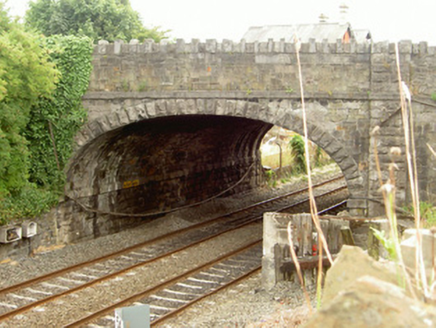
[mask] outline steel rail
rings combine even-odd
[[[181,275],[170,279],[162,283],[135,294],[124,299],[100,310],[92,314],[82,318],[74,322],[68,324],[63,327],[68,328],[78,327],[93,320],[97,319],[110,312],[120,307],[131,304],[137,300],[157,291],[162,289],[171,284],[175,283],[179,281],[195,274],[229,258],[233,256],[243,252],[257,245],[262,242],[262,238],[249,244],[239,248],[224,255],[220,257],[188,271]]]
[[[13,286],[8,287],[0,291],[0,296],[21,288],[57,277],[63,274],[115,257],[144,246],[159,241],[214,223],[224,220],[225,217],[229,217],[236,214],[253,209],[257,207],[301,193],[305,192],[309,188],[304,188],[299,190],[275,197],[268,200],[257,203],[213,219],[178,230],[139,244],[131,246],[127,248],[102,257],[97,258],[87,262],[80,263],[64,269],[59,270],[47,275],[38,277]],[[144,266],[168,256],[199,244],[228,232],[238,229],[262,219],[261,215],[256,215],[246,222],[213,234],[197,241],[183,246],[175,250],[161,254],[161,255],[129,266],[125,268],[70,289],[28,304],[0,315],[0,320],[4,320],[10,317],[26,311],[32,308],[43,304],[65,295],[73,293],[114,277],[141,266]],[[315,185],[317,187],[336,181],[342,178],[342,177],[329,180]],[[306,200],[287,206],[286,209],[308,201]],[[316,197],[320,197],[329,193],[325,193]],[[339,189],[344,189],[347,187],[342,187]]]
[[[219,292],[220,291],[233,285],[247,278],[252,275],[261,270],[262,266],[260,265],[255,268],[251,270],[243,275],[225,284],[224,284],[217,288],[197,298],[186,304],[185,304],[171,312],[159,318],[152,321],[150,326],[153,326],[172,317],[177,314],[183,311],[187,308],[208,297]]]
[[[106,275],[67,290],[41,299],[30,303],[13,310],[4,313],[0,315],[0,321],[1,321],[16,315],[27,311],[33,308],[44,304],[59,298],[79,291],[123,274],[127,272],[143,266],[149,265],[151,263],[156,262],[172,255],[183,251],[189,248],[197,246],[207,241],[218,237],[224,234],[244,227],[252,224],[261,218],[255,218],[238,225],[213,234],[191,243],[185,245],[172,251],[170,251],[150,259],[140,262]]]
[[[171,232],[144,242],[130,246],[121,250],[109,254],[87,261],[76,264],[50,273],[33,278],[17,284],[0,289],[0,295],[2,295],[30,285],[50,279],[51,279],[66,273],[115,257],[156,242],[179,235],[191,230],[203,227],[212,223],[221,221],[228,217],[260,206],[271,202],[289,197],[307,191],[309,188],[303,188],[298,190],[263,201],[255,203],[245,207],[223,215]],[[336,177],[332,179],[324,181],[313,186],[315,188],[320,187],[326,184],[334,182],[343,178],[342,176],[340,177]]]

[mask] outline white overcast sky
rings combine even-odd
[[[160,26],[164,30],[171,30],[170,37],[176,39],[180,38],[189,41],[194,37],[203,40],[210,39],[216,39],[220,41],[224,39],[239,41],[250,26],[256,26],[280,24],[317,23],[319,15],[323,13],[329,17],[329,22],[336,22],[340,19],[339,10],[339,4],[345,3],[349,6],[348,21],[353,28],[366,29],[370,30],[375,41],[388,41],[410,40],[414,42],[427,41],[431,45],[436,45],[436,0],[325,0],[228,0],[130,0],[133,8],[140,13],[146,27]],[[10,14],[14,15],[23,16],[27,7],[28,0],[8,0],[7,6],[11,8]]]

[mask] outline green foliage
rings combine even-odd
[[[317,146],[316,145],[315,158],[315,167],[318,167],[322,165],[321,161],[322,157],[322,151],[321,147]]]
[[[436,226],[436,208],[433,204],[426,202],[420,202],[419,205],[421,219],[424,220],[424,227],[429,228],[433,226]],[[410,205],[403,208],[403,209],[408,215],[413,216],[414,216],[414,209],[413,205]]]
[[[18,194],[27,183],[29,159],[28,143],[24,135],[25,128],[30,119],[31,107],[42,97],[49,97],[55,87],[55,82],[57,81],[58,73],[53,64],[49,62],[49,56],[47,52],[41,45],[41,38],[35,34],[27,32],[16,22],[12,22],[7,18],[7,14],[4,10],[4,3],[0,3],[0,28],[3,32],[0,36],[0,200],[12,194]]]
[[[332,162],[332,160],[328,155],[321,147],[317,146],[316,147],[314,157],[314,166],[317,167],[321,167],[328,164]]]
[[[386,236],[384,231],[380,231],[372,227],[371,226],[371,230],[372,230],[375,237],[379,240],[382,245],[387,251],[391,259],[395,260],[397,259],[397,255],[395,246],[395,242],[393,238],[390,238]]]
[[[126,92],[130,91],[130,86],[128,81],[124,80],[122,82],[122,88],[124,92]]]
[[[64,177],[63,169],[71,154],[73,137],[86,120],[86,112],[81,105],[81,98],[87,89],[91,68],[91,59],[92,45],[89,38],[69,36],[65,37],[57,36],[46,38],[26,31],[22,25],[9,19],[4,7],[4,3],[0,2],[0,89],[0,224],[6,223],[10,220],[37,215],[51,207],[56,201],[63,185]]]
[[[434,101],[436,101],[436,92],[433,92],[431,95],[431,99]]]
[[[277,183],[277,177],[276,173],[272,170],[268,170],[265,172],[266,176],[267,182],[270,187],[275,187]]]
[[[143,81],[139,83],[138,88],[138,92],[142,92],[147,90],[147,82],[145,81]]]
[[[63,170],[72,153],[72,139],[86,120],[87,112],[82,106],[81,98],[88,88],[89,80],[92,67],[91,63],[92,45],[89,38],[70,36],[53,36],[45,40],[45,46],[50,52],[51,59],[56,65],[60,71],[62,76],[51,98],[41,98],[36,106],[32,108],[30,121],[27,127],[26,136],[32,156],[30,168],[30,181],[46,188],[50,186],[55,190],[61,189],[63,178]]]
[[[51,191],[39,188],[31,184],[27,184],[18,194],[11,195],[3,200],[0,207],[0,225],[7,224],[10,219],[34,217],[49,210],[51,206],[57,202],[57,195]]]
[[[289,143],[289,146],[291,150],[294,155],[294,160],[295,164],[293,170],[296,173],[302,173],[307,174],[306,162],[305,157],[305,145],[303,137],[299,135],[294,135],[296,136],[293,136]]]
[[[36,0],[29,3],[30,8],[26,14],[26,24],[47,36],[56,35],[56,34],[65,35],[87,36],[96,41],[103,39],[109,41],[113,41],[118,39],[125,40],[138,39],[142,41],[149,38],[153,39],[157,42],[167,37],[164,35],[169,31],[161,31],[157,28],[147,29],[142,25],[139,13],[132,9],[129,0]]]

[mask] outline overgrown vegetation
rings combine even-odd
[[[82,106],[81,100],[88,87],[90,74],[92,69],[91,60],[92,46],[89,38],[70,36],[54,36],[44,40],[44,45],[50,52],[50,58],[60,72],[61,76],[55,90],[50,98],[41,98],[33,108],[26,131],[26,135],[32,155],[29,180],[41,187],[47,187],[53,185],[59,187],[62,183],[63,176],[62,171],[71,155],[72,149],[72,141],[74,136],[86,120],[87,112]]]
[[[41,47],[41,39],[36,35],[26,31],[17,23],[10,20],[4,8],[4,3],[0,3],[0,29],[3,31],[0,36],[0,199],[11,193],[17,193],[26,185],[30,163],[30,154],[24,132],[29,121],[32,107],[41,97],[49,97],[55,88],[59,75],[46,50]]]
[[[81,105],[81,98],[88,86],[91,67],[92,44],[89,38],[72,36],[55,36],[48,38],[25,30],[23,26],[9,18],[4,3],[0,1],[0,25],[2,32],[0,36],[0,224],[4,224],[13,219],[35,216],[48,209],[56,202],[63,187],[63,169],[71,154],[73,137],[86,120],[86,112]]]
[[[302,173],[307,174],[306,162],[305,155],[305,143],[302,136],[298,135],[294,135],[290,141],[289,146],[294,156],[294,162],[293,171],[296,173]]]
[[[423,225],[425,228],[429,228],[435,226],[436,226],[436,207],[431,203],[423,201],[422,200],[419,204],[421,218],[423,221]],[[403,208],[404,212],[408,215],[413,217],[415,212],[413,205],[410,205]]]
[[[138,13],[132,9],[129,0],[37,0],[29,2],[30,8],[26,14],[24,25],[10,19],[4,2],[0,1],[0,96],[0,224],[4,224],[11,220],[28,217],[34,217],[47,210],[56,203],[62,191],[65,179],[64,169],[71,155],[74,136],[86,120],[87,113],[81,104],[81,99],[88,86],[91,68],[92,43],[102,39],[113,41],[119,39],[127,41],[134,39],[144,40],[150,38],[158,42],[162,39],[167,38],[166,33],[158,28],[148,29],[143,26]]]
[[[266,174],[266,179],[269,186],[275,188],[277,184],[277,177],[276,173],[272,170],[267,170],[265,174]]]

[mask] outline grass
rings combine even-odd
[[[377,152],[377,137],[380,127],[376,127],[370,135],[374,140],[374,154],[380,185],[380,190],[383,196],[385,212],[390,227],[388,236],[378,232],[378,237],[390,251],[392,258],[396,263],[398,268],[399,285],[408,289],[413,297],[417,298],[416,290],[423,294],[425,299],[432,299],[429,286],[435,286],[436,282],[427,280],[423,257],[421,229],[422,227],[436,222],[436,211],[432,204],[420,202],[417,171],[416,150],[414,135],[413,111],[410,93],[406,84],[402,82],[398,49],[396,45],[396,60],[399,86],[404,139],[405,153],[412,203],[410,211],[413,215],[415,223],[416,238],[415,269],[414,284],[405,266],[401,251],[397,217],[395,172],[398,168],[396,162],[401,156],[400,150],[397,146],[390,149],[391,161],[388,167],[389,177],[385,182],[382,178],[382,173]],[[307,136],[307,122],[304,98],[304,92],[299,53],[300,43],[296,40],[295,44],[300,86],[304,133],[306,166],[312,219],[317,230],[319,238],[320,263],[318,268],[317,291],[317,305],[320,306],[322,290],[322,251],[325,250],[327,256],[332,263],[327,243],[320,227],[315,200],[313,196],[309,147]],[[300,278],[302,287],[309,309],[312,307],[303,282]],[[290,245],[290,252],[295,262],[299,261]],[[301,278],[300,269],[296,262],[297,273]],[[436,101],[436,95],[432,95],[432,99]],[[432,267],[434,273],[436,268]]]
[[[279,154],[274,154],[270,155],[262,155],[262,164],[263,166],[267,166],[273,168],[278,168],[280,165],[280,158]],[[292,165],[294,157],[291,151],[287,150],[282,153],[282,166],[287,166]]]
[[[402,255],[398,233],[398,226],[396,214],[397,210],[395,202],[396,198],[396,193],[395,172],[398,168],[396,162],[400,157],[401,153],[399,147],[392,147],[390,151],[391,163],[389,166],[389,178],[385,181],[382,180],[382,170],[378,159],[376,138],[380,128],[376,127],[372,134],[374,141],[374,151],[377,169],[383,197],[386,216],[390,226],[390,231],[389,236],[385,236],[376,231],[377,236],[383,243],[389,251],[398,268],[399,281],[399,285],[408,289],[414,298],[418,299],[417,293],[422,294],[426,300],[434,298],[432,294],[430,286],[434,285],[433,276],[429,281],[427,276],[424,261],[421,229],[427,227],[431,226],[436,223],[436,213],[435,208],[432,204],[420,201],[417,170],[416,149],[414,137],[414,116],[410,92],[406,84],[402,82],[398,49],[396,45],[396,59],[400,96],[402,121],[404,138],[405,152],[412,204],[404,209],[413,217],[415,225],[416,239],[414,280],[412,285],[412,278],[406,268]]]
[[[424,228],[429,229],[436,226],[436,206],[433,204],[425,201],[421,201],[419,204],[422,222]],[[403,212],[408,216],[412,216],[413,218],[415,211],[414,206],[411,204],[402,208]]]

